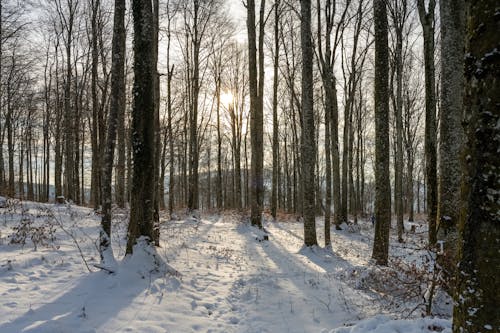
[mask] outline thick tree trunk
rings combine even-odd
[[[500,208],[500,181],[498,169],[500,158],[498,151],[500,135],[499,121],[500,85],[498,78],[500,71],[500,54],[498,50],[498,32],[500,28],[498,17],[498,1],[492,0],[467,1],[467,38],[465,74],[465,96],[464,100],[466,136],[465,151],[462,155],[462,169],[463,173],[461,197],[462,201],[459,224],[460,236],[459,264],[457,270],[457,279],[453,320],[453,332],[500,332],[500,317],[498,311],[500,295],[500,278],[499,280],[500,257],[498,253],[500,238],[500,232],[498,212]]]
[[[391,219],[391,198],[389,164],[389,110],[388,101],[389,97],[388,88],[388,60],[389,56],[388,47],[388,28],[386,7],[385,0],[374,0],[375,52],[375,74],[376,80],[374,89],[375,93],[375,183],[376,187],[375,194],[375,233],[372,256],[378,265],[387,265],[388,261],[389,239],[389,231]]]
[[[302,112],[301,161],[302,172],[303,198],[304,236],[304,244],[307,246],[317,245],[315,218],[315,157],[316,153],[315,136],[315,129],[313,103],[313,51],[311,27],[311,0],[301,0],[301,37],[302,59],[302,96],[301,98]]]
[[[453,278],[456,268],[457,242],[458,236],[457,223],[461,207],[460,200],[460,179],[461,171],[459,158],[464,136],[461,123],[463,108],[463,65],[465,21],[464,0],[444,0],[440,2],[441,34],[441,106],[439,158],[438,208],[437,217],[438,226],[437,239],[444,241],[444,247],[445,255],[441,257],[441,264],[444,270],[445,280],[450,281],[450,287],[453,288]]]
[[[249,56],[249,79],[250,101],[250,120],[251,142],[251,172],[250,191],[251,213],[251,221],[252,225],[262,228],[263,193],[264,192],[263,181],[263,91],[264,65],[263,41],[264,37],[264,18],[265,0],[261,0],[259,27],[259,40],[258,59],[257,56],[257,41],[255,23],[255,0],[248,0],[247,5],[247,21]]]
[[[130,218],[128,229],[127,253],[132,253],[133,246],[139,237],[145,236],[149,242],[153,241],[153,224],[154,202],[154,189],[155,139],[154,129],[155,125],[154,80],[155,71],[154,56],[154,33],[152,4],[148,1],[133,0],[132,7],[134,22],[134,87],[133,91],[134,101],[132,116],[132,138],[133,172],[132,178]]]

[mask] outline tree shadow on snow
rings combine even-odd
[[[30,308],[25,314],[11,321],[0,326],[0,332],[63,333],[69,332],[92,333],[98,331],[101,326],[114,317],[122,310],[134,302],[136,298],[147,290],[153,293],[158,289],[151,285],[152,277],[133,270],[124,269],[113,276],[103,271],[83,276],[70,290],[62,291],[59,296],[52,300],[48,300],[43,306]]]

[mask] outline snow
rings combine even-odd
[[[240,214],[232,213],[183,217],[180,213],[177,221],[163,221],[161,232],[161,247],[154,249],[139,241],[133,255],[125,257],[127,211],[115,210],[111,240],[116,262],[106,259],[106,268],[113,273],[94,267],[99,264],[98,243],[100,218],[90,209],[76,206],[7,202],[6,208],[0,208],[0,332],[254,332],[350,332],[451,332],[449,299],[437,296],[436,313],[445,319],[421,317],[423,306],[419,306],[426,288],[422,285],[422,295],[411,297],[399,289],[390,289],[398,282],[386,283],[384,273],[393,271],[374,266],[370,260],[373,230],[370,221],[361,221],[358,227],[339,231],[332,229],[333,248],[303,248],[302,224],[294,219],[283,219],[278,222],[264,221],[266,233],[248,225]],[[28,234],[25,244],[10,244],[11,235],[22,220],[29,221],[32,228],[53,225],[55,239],[47,239],[35,249]],[[426,267],[424,251],[416,248],[426,235],[408,234],[408,246],[394,243],[390,256],[403,258],[417,267]],[[322,220],[318,218],[317,225],[320,245],[323,227]]]
[[[386,316],[375,316],[375,317],[362,321],[351,327],[334,329],[330,333],[398,333],[402,332],[409,333],[421,333],[434,332],[451,333],[451,324],[449,320],[434,318],[424,318],[412,320],[392,320]]]

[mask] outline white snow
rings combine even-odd
[[[112,274],[93,266],[99,263],[98,244],[100,218],[89,209],[74,206],[8,202],[0,212],[0,332],[212,332],[350,332],[451,332],[449,319],[420,318],[424,307],[419,305],[427,288],[421,285],[421,295],[407,295],[404,288],[393,288],[399,283],[384,281],[392,270],[377,268],[370,260],[373,230],[370,221],[361,221],[359,227],[340,231],[332,230],[333,250],[320,247],[303,248],[302,223],[293,221],[264,222],[270,241],[263,240],[263,232],[248,225],[240,214],[229,214],[182,218],[162,223],[160,248],[152,249],[139,242],[132,256],[125,257],[127,215],[125,211],[116,210],[113,221],[112,242],[116,263],[111,263]],[[417,267],[426,267],[424,251],[416,246],[426,238],[424,233],[411,235],[407,245],[394,242],[390,255]],[[28,225],[43,236],[44,232],[38,227],[53,225],[55,239],[41,242],[35,251],[29,235],[24,246],[10,243],[13,227],[19,225],[21,220],[31,221]],[[449,318],[451,308],[445,304],[450,300],[437,295],[436,314]],[[323,225],[318,217],[318,235],[322,235]]]
[[[330,333],[398,333],[402,332],[407,333],[421,333],[434,332],[451,333],[451,322],[447,320],[435,318],[424,318],[412,320],[392,320],[386,316],[375,316],[375,317],[361,321],[354,326],[350,327],[334,329]]]

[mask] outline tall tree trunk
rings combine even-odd
[[[168,207],[170,218],[172,218],[174,208],[175,196],[174,198],[175,188],[175,171],[174,160],[175,156],[174,152],[172,120],[172,92],[171,85],[174,68],[173,64],[171,69],[169,69],[167,81],[167,105],[168,123],[169,147],[169,198]]]
[[[134,87],[133,91],[134,101],[132,116],[132,138],[133,172],[132,178],[130,218],[128,229],[127,254],[132,253],[133,247],[139,237],[145,236],[149,242],[153,242],[153,228],[154,198],[154,189],[155,149],[155,118],[154,85],[155,67],[154,60],[154,27],[152,5],[150,1],[133,0],[132,7],[134,22]]]
[[[389,179],[390,179],[389,166],[389,109],[388,102],[389,98],[388,85],[388,60],[389,56],[388,47],[388,28],[386,7],[385,0],[374,0],[375,54],[375,117],[375,184],[376,188],[375,197],[375,232],[372,256],[378,265],[387,265],[388,261],[389,239],[389,231],[391,219],[391,195]]]
[[[400,19],[397,19],[396,34],[395,66],[396,68],[396,106],[395,110],[396,130],[396,138],[395,175],[395,207],[397,227],[398,240],[399,244],[403,242],[404,223],[403,218],[404,209],[403,204],[403,123],[402,119],[403,103],[402,97],[403,71],[403,31],[404,19],[400,16],[406,16],[406,9],[401,13],[397,13]],[[402,7],[406,7],[406,1],[403,1]]]
[[[66,28],[66,39],[65,43],[66,53],[66,74],[64,86],[64,124],[65,136],[64,141],[65,145],[64,156],[64,178],[65,196],[67,200],[75,200],[74,179],[74,152],[75,116],[71,106],[71,94],[72,72],[71,58],[72,56],[72,46],[75,10],[76,5],[74,4],[73,0],[69,0],[68,3],[69,11]]]
[[[174,144],[172,122],[172,88],[171,84],[174,71],[174,65],[170,65],[171,34],[171,25],[172,17],[170,4],[170,0],[167,4],[167,13],[168,17],[167,26],[167,52],[166,57],[167,71],[167,128],[169,143],[169,194],[168,209],[170,218],[172,218],[174,207],[175,198],[174,194],[175,188],[175,170],[174,161],[175,157],[174,152]],[[167,145],[165,141],[163,145]]]
[[[250,120],[251,142],[251,181],[250,185],[251,217],[251,221],[252,225],[262,228],[262,221],[263,199],[264,190],[263,183],[263,100],[264,58],[263,48],[264,34],[264,18],[265,0],[261,0],[259,16],[259,40],[258,59],[257,56],[257,45],[255,21],[255,0],[248,0],[247,5],[247,21],[249,56],[249,79],[250,101]]]
[[[198,111],[200,83],[200,79],[199,77],[200,71],[199,67],[200,63],[200,58],[199,60],[201,43],[199,31],[199,16],[200,4],[199,0],[194,0],[193,17],[194,21],[193,26],[192,48],[193,60],[193,64],[191,90],[191,96],[189,132],[189,176],[188,197],[188,201],[187,205],[189,210],[196,210],[199,206],[199,176],[198,172],[199,158],[198,135]]]
[[[459,260],[456,289],[454,299],[453,332],[500,332],[500,317],[498,313],[498,302],[500,295],[500,281],[498,277],[500,265],[500,258],[498,254],[500,235],[499,219],[498,212],[500,208],[500,179],[498,169],[500,158],[498,151],[500,144],[500,115],[498,107],[500,103],[500,82],[498,78],[500,71],[500,55],[498,49],[498,32],[500,28],[498,17],[498,1],[493,0],[469,1],[467,3],[467,39],[465,65],[465,94],[464,99],[466,138],[465,151],[462,155],[462,182],[460,218],[459,222],[460,238]]]
[[[163,190],[160,194],[160,189],[163,187],[159,185],[160,177],[160,165],[161,149],[160,120],[160,116],[159,112],[160,106],[160,80],[157,66],[158,60],[159,25],[159,0],[153,0],[153,29],[154,33],[153,38],[153,55],[154,77],[154,137],[155,141],[154,158],[155,161],[154,166],[154,204],[153,202],[154,209],[153,220],[154,226],[153,237],[155,245],[159,247],[160,235],[160,220],[159,216],[160,204],[160,200],[163,201],[164,197]]]
[[[315,129],[313,103],[313,51],[311,27],[311,0],[301,0],[301,37],[302,59],[302,94],[301,98],[302,110],[302,115],[301,158],[303,194],[304,239],[304,244],[307,246],[317,245],[316,229],[315,222],[315,157],[316,153],[315,136]]]
[[[221,82],[219,73],[217,73],[216,84],[216,105],[217,127],[217,169],[216,192],[216,197],[217,209],[220,210],[223,208],[222,181],[222,140],[220,118],[220,106]]]
[[[98,99],[97,85],[98,77],[99,54],[98,45],[98,16],[100,4],[100,0],[92,0],[91,3],[92,6],[91,31],[92,36],[91,41],[92,66],[91,83],[92,107],[92,136],[91,140],[92,144],[92,160],[91,183],[91,203],[95,209],[98,209],[101,204],[101,167],[101,158],[100,149],[101,141],[99,127],[99,113],[100,103]]]
[[[111,82],[110,110],[108,120],[108,127],[107,131],[102,182],[102,201],[103,207],[102,212],[100,246],[101,261],[105,261],[106,257],[106,252],[110,249],[112,194],[112,186],[111,188],[115,145],[119,118],[119,113],[124,113],[125,103],[125,54],[126,50],[125,39],[125,25],[124,21],[125,15],[125,0],[115,0],[114,22],[113,29]]]
[[[278,107],[278,89],[279,79],[278,75],[279,63],[279,34],[280,4],[280,0],[276,0],[274,6],[274,49],[273,76],[273,105],[272,103],[273,125],[272,152],[273,159],[272,180],[271,209],[271,214],[274,220],[276,219],[276,215],[278,203],[278,191],[279,185],[278,181],[279,173],[279,140]]]
[[[331,113],[331,109],[325,107],[325,166],[326,180],[325,203],[324,228],[325,243],[325,247],[329,247],[331,244],[331,237],[330,233],[331,221],[332,185],[331,154],[330,155],[331,147],[331,137],[330,133]]]
[[[333,183],[333,193],[334,217],[334,221],[337,230],[341,229],[339,225],[343,222],[341,212],[341,191],[340,164],[338,134],[338,106],[336,84],[336,79],[333,77],[330,84],[331,100],[330,111],[331,109],[331,131],[330,131],[332,146],[331,152],[332,156],[332,167],[333,175],[332,179]]]
[[[458,240],[457,223],[461,207],[460,200],[460,177],[461,173],[459,157],[463,142],[463,129],[461,124],[463,108],[463,88],[464,84],[463,67],[465,20],[464,0],[443,0],[440,4],[441,30],[441,106],[439,158],[438,203],[438,226],[437,239],[444,241],[444,254],[441,258],[441,263],[444,270],[445,279],[450,282],[449,286],[453,288],[453,279],[456,269],[455,265]]]
[[[7,97],[7,106],[6,104],[7,110],[6,115],[5,126],[7,130],[7,136],[8,158],[8,171],[9,175],[8,180],[8,194],[10,197],[14,197],[16,193],[15,189],[14,176],[14,138],[12,120],[12,111],[11,100],[10,83],[9,82],[7,85],[7,89],[6,93]],[[10,76],[9,74],[9,81],[10,82]]]
[[[426,200],[428,209],[427,217],[429,232],[429,245],[432,246],[437,242],[436,233],[437,195],[437,166],[436,105],[435,76],[434,53],[434,33],[435,23],[434,12],[436,4],[435,0],[430,0],[427,11],[425,11],[424,0],[418,0],[418,5],[419,15],[423,30],[424,44],[425,85],[425,105],[426,109],[425,114],[425,176],[427,180]]]
[[[326,1],[325,8],[326,35],[325,40],[325,50],[322,49],[322,25],[320,1],[317,0],[317,13],[318,35],[319,63],[321,71],[324,91],[325,103],[325,166],[326,180],[324,228],[325,240],[325,247],[328,247],[331,243],[330,227],[331,223],[332,187],[332,158],[335,154],[335,150],[330,148],[335,139],[330,132],[333,130],[333,122],[332,118],[334,113],[333,106],[333,100],[334,86],[332,86],[333,73],[330,68],[332,53],[331,55],[330,37],[333,26],[333,20],[330,19],[331,11],[331,0]],[[335,191],[341,184],[334,184],[334,202],[335,216],[338,216],[339,202],[339,197],[335,196],[340,194]],[[338,228],[338,219],[336,218],[335,217],[334,221]],[[336,154],[338,159],[338,143]],[[334,173],[339,171],[337,169]]]
[[[126,167],[125,169],[126,161],[126,142],[125,115],[125,103],[123,103],[123,107],[118,110],[117,119],[117,161],[115,169],[116,176],[115,177],[115,199],[117,206],[121,208],[125,207],[126,197]]]

